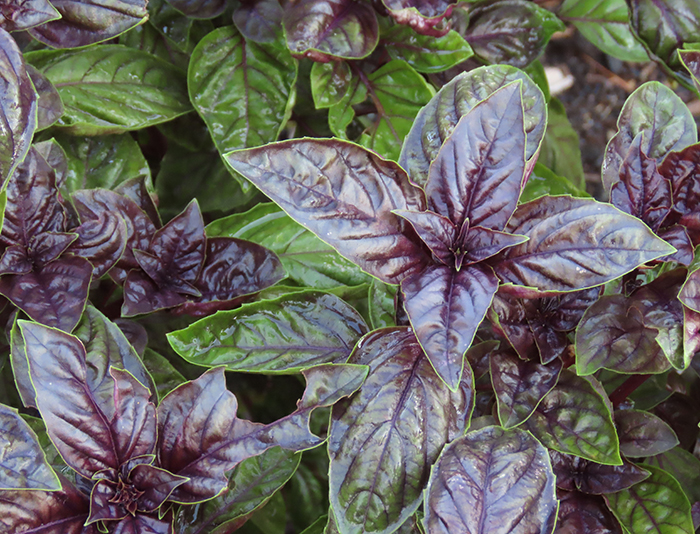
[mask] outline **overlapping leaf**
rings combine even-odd
[[[439,37],[418,34],[409,27],[397,25],[382,33],[381,38],[382,44],[393,59],[400,59],[405,61],[418,72],[427,73],[442,72],[464,61],[473,55],[472,49],[467,42],[459,33],[452,31],[443,36]]]
[[[673,477],[681,486],[685,494],[691,502],[696,502],[700,500],[700,461],[693,454],[678,446],[666,452],[649,458],[645,460],[646,464],[662,469]]]
[[[390,15],[397,23],[408,25],[420,34],[436,36],[443,36],[449,29],[449,25],[445,24],[445,17],[449,16],[455,3],[450,0],[382,0],[383,5],[388,11]]]
[[[234,10],[233,19],[234,23],[243,36],[249,41],[261,43],[276,41],[282,29],[282,25],[284,12],[278,0],[257,0],[251,3],[241,4]]]
[[[616,425],[620,441],[620,450],[626,457],[644,457],[658,455],[672,449],[678,445],[678,439],[669,425],[657,416],[649,412],[638,410],[617,410],[614,415]]]
[[[93,268],[92,278],[96,280],[105,275],[119,260],[125,251],[127,240],[127,229],[126,222],[118,216],[110,212],[103,212],[97,220],[88,220],[73,230],[78,237],[67,250],[71,253],[84,258],[90,262]]]
[[[348,362],[370,365],[370,373],[359,394],[334,408],[329,439],[331,504],[341,531],[349,533],[370,532],[391,532],[403,523],[419,506],[430,468],[445,444],[461,434],[467,426],[473,405],[472,373],[465,373],[455,392],[450,391],[432,368],[411,330],[405,327],[382,329],[365,336]]]
[[[622,465],[617,466],[603,465],[589,461],[579,457],[561,453],[551,450],[549,452],[556,477],[557,487],[566,490],[577,490],[589,494],[605,494],[614,493],[630,487],[644,480],[649,477],[649,472],[624,458]]]
[[[560,500],[557,524],[554,534],[623,534],[622,529],[617,521],[606,505],[602,497],[574,491],[569,492],[560,490],[556,493]]]
[[[48,0],[15,0],[13,1],[4,2],[0,7],[0,14],[4,20],[0,24],[0,28],[8,32],[25,30],[59,18],[62,16]]]
[[[64,112],[64,106],[56,89],[46,76],[31,65],[26,65],[26,70],[30,77],[38,95],[37,118],[37,130],[42,130],[47,128],[56,122]]]
[[[327,108],[335,105],[339,103],[347,93],[349,87],[352,79],[352,74],[347,62],[341,61],[332,61],[327,63],[314,62],[310,75],[311,90],[314,104],[317,109]]]

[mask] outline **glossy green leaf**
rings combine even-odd
[[[565,0],[556,14],[564,21],[572,23],[587,39],[605,53],[622,60],[629,61],[648,61],[648,56],[642,45],[635,38],[629,26],[629,9],[625,0]]]
[[[372,329],[396,326],[396,322],[395,318],[396,312],[396,300],[397,286],[390,285],[375,279],[370,285],[369,292],[369,312]]]
[[[161,35],[163,39],[163,43],[167,43],[168,48],[175,48],[184,53],[190,52],[193,47],[190,43],[190,35],[192,31],[193,19],[187,16],[182,12],[177,9],[166,0],[149,0],[148,4],[149,20],[149,25]]]
[[[543,399],[523,427],[528,430],[547,447],[563,453],[575,455],[604,465],[622,465],[618,437],[612,419],[612,415],[606,401],[588,379],[576,376],[571,370],[563,370],[557,384]]]
[[[643,532],[651,534],[695,534],[690,513],[690,504],[678,482],[670,475],[661,469],[646,465],[646,469],[651,472],[651,476],[645,480],[625,490],[605,496],[606,502],[613,513],[627,531],[632,533]]]
[[[119,44],[146,52],[168,62],[184,71],[187,67],[189,59],[189,55],[182,51],[158,31],[149,21],[133,29],[119,37]]]
[[[196,322],[185,329],[168,334],[168,339],[173,349],[190,363],[210,367],[225,365],[226,370],[263,373],[295,373],[305,368],[324,363],[345,363],[358,339],[367,332],[368,328],[362,318],[356,311],[334,295],[313,291],[307,291],[277,298],[245,305],[235,310],[221,312]]]
[[[585,189],[585,181],[578,133],[571,125],[567,117],[565,108],[560,100],[553,98],[548,102],[548,118],[547,131],[543,140],[538,162],[557,174],[568,178],[575,187]]]
[[[190,110],[184,78],[180,70],[160,59],[145,52],[120,45],[103,45],[70,51],[46,50],[31,52],[26,55],[27,61],[44,73],[57,89],[65,107],[65,112],[56,124],[76,135],[92,135],[122,132],[139,129],[170,120]]]
[[[464,61],[473,55],[472,48],[458,32],[451,31],[441,37],[437,37],[419,34],[409,27],[401,25],[396,25],[380,35],[382,44],[393,59],[400,59],[405,61],[418,72],[425,73],[434,73],[444,71]]]
[[[213,31],[200,41],[191,56],[188,72],[189,94],[195,108],[207,124],[211,135],[221,154],[236,149],[261,145],[275,141],[290,116],[295,97],[295,84],[297,72],[297,64],[288,51],[275,44],[248,43],[234,26],[226,26]]]
[[[368,532],[391,533],[414,513],[422,499],[422,491],[428,479],[430,467],[445,444],[463,433],[468,424],[473,404],[473,379],[470,372],[465,373],[455,392],[451,392],[434,371],[410,329],[405,327],[378,330],[364,337],[348,362],[370,366],[370,373],[358,395],[334,407],[329,438],[330,472],[330,500],[340,531],[345,534]]]
[[[681,486],[685,494],[691,502],[695,502],[700,501],[700,460],[690,452],[678,446],[666,452],[646,459],[644,466],[649,465],[657,467],[670,474]]]
[[[678,439],[669,425],[659,417],[649,412],[638,410],[617,410],[614,414],[615,421],[620,441],[620,450],[627,457],[646,457],[661,454],[672,449],[678,445]]]
[[[556,174],[549,169],[538,162],[528,179],[524,187],[520,197],[520,202],[528,202],[542,196],[570,195],[576,197],[589,197],[590,195],[584,190],[577,188],[571,181],[564,177]]]
[[[319,109],[327,108],[335,105],[342,101],[348,91],[352,78],[352,74],[347,62],[341,61],[332,61],[327,63],[314,62],[311,71],[310,78],[312,95],[315,107]]]
[[[430,534],[455,534],[468,532],[472,534],[550,534],[556,521],[557,505],[554,475],[546,449],[527,432],[517,429],[505,430],[499,427],[490,426],[466,434],[446,447],[432,470],[425,500],[425,513],[424,526]]]
[[[329,108],[328,117],[329,128],[338,138],[347,139],[347,135],[346,130],[353,120],[355,116],[355,112],[352,106],[362,103],[366,100],[368,93],[367,86],[361,81],[359,77],[354,76],[351,80],[345,96],[341,99],[339,103],[334,105]]]
[[[143,362],[155,385],[155,391],[160,400],[171,391],[187,381],[182,374],[173,366],[167,358],[156,352],[148,347],[143,354]]]

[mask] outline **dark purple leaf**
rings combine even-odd
[[[391,16],[397,23],[411,26],[417,32],[424,35],[441,36],[449,31],[449,26],[444,19],[450,15],[452,10],[452,6],[456,3],[449,0],[381,0]]]
[[[190,283],[175,276],[169,279],[167,272],[167,266],[155,255],[139,250],[133,250],[134,256],[142,269],[148,276],[158,289],[167,293],[174,293],[196,297],[200,296],[199,291]],[[131,300],[128,296],[124,298]],[[141,272],[135,271],[136,273],[141,274]]]
[[[56,122],[63,113],[64,107],[57,90],[45,75],[31,65],[27,65],[26,68],[31,79],[38,94],[37,123],[37,130],[42,130],[47,128]]]
[[[529,434],[518,429],[506,430],[491,426],[469,433],[453,442],[445,448],[432,472],[425,499],[425,526],[431,534],[445,533],[498,534],[547,534],[552,531],[556,520],[557,506],[554,476],[546,449]]]
[[[134,516],[129,515],[118,523],[111,532],[111,534],[173,534],[173,516],[171,511],[169,511],[161,518],[155,515],[138,514]]]
[[[556,476],[557,487],[569,491],[578,490],[584,493],[600,495],[620,491],[640,482],[649,476],[648,472],[623,458],[623,464],[618,466],[603,465],[592,462],[579,457],[560,453],[550,449],[549,453],[552,461],[553,470]]]
[[[638,410],[617,410],[614,414],[615,421],[620,441],[620,450],[627,457],[646,457],[664,453],[678,445],[678,439],[669,425],[660,418],[652,413]]]
[[[514,67],[499,65],[479,68],[458,76],[444,86],[418,114],[404,142],[398,162],[407,171],[412,181],[423,187],[428,179],[430,163],[436,158],[442,145],[455,128],[461,117],[465,115],[476,105],[498,89],[518,80],[522,81],[522,100],[524,113],[523,117],[527,139],[525,156],[529,163],[539,149],[546,127],[546,106],[542,92],[524,73]]]
[[[148,333],[144,326],[137,322],[128,319],[118,318],[114,322],[130,345],[135,350],[139,357],[143,357],[145,351],[148,344]],[[132,371],[131,373],[138,377],[138,375]],[[91,306],[86,309],[90,310]]]
[[[659,258],[658,262],[675,261],[686,266],[692,263],[694,256],[694,251],[693,244],[685,227],[678,225],[673,225],[658,231],[657,235],[662,239],[677,249],[677,251],[671,255]]]
[[[198,19],[208,19],[216,17],[224,11],[227,5],[226,0],[168,0],[168,3],[182,13],[191,18]]]
[[[464,254],[462,265],[469,265],[480,262],[491,257],[508,248],[525,242],[528,238],[524,236],[511,234],[486,228],[479,226],[470,227],[462,243],[459,243],[460,249]]]
[[[244,36],[246,40],[259,43],[269,43],[275,41],[278,35],[281,30],[284,12],[278,0],[256,0],[252,2],[239,4],[234,11],[233,16],[233,21],[240,33]]]
[[[529,241],[505,250],[501,258],[494,266],[495,272],[504,283],[533,287],[545,291],[568,291],[593,287],[617,278],[646,262],[673,252],[672,247],[657,237],[639,219],[623,213],[613,206],[591,200],[563,196],[559,197],[544,196],[525,204],[520,205],[508,224],[507,232],[529,236]]]
[[[556,491],[560,501],[557,524],[554,534],[624,534],[619,524],[607,507],[604,501],[600,496],[588,495],[578,492]]]
[[[311,412],[318,407],[329,406],[358,389],[369,370],[363,366],[338,364],[319,366],[302,371],[307,380],[307,387],[295,413],[267,425],[236,418],[237,401],[234,395],[226,389],[223,367],[209,370],[196,380],[179,386],[164,398],[158,408],[158,459],[161,466],[173,473],[191,479],[175,490],[170,499],[176,502],[193,503],[212,498],[225,489],[229,482],[223,474],[242,461],[277,445],[293,450],[308,449],[324,441],[310,432],[308,425]]]
[[[142,271],[138,269],[133,269],[128,274],[124,284],[124,301],[121,310],[122,317],[131,317],[137,315],[149,313],[159,310],[171,308],[187,303],[188,299],[186,295],[174,290],[159,287],[151,278]]]
[[[470,225],[496,230],[503,230],[516,207],[525,176],[525,151],[526,137],[523,127],[523,109],[520,83],[515,82],[496,91],[461,118],[449,137],[444,142],[431,166],[425,187],[429,208],[448,218],[460,229],[468,218]]]
[[[0,274],[26,274],[31,272],[34,268],[32,258],[28,255],[28,251],[26,247],[22,245],[12,245],[6,248],[0,259]]]
[[[91,219],[87,220],[73,230],[78,236],[77,241],[70,246],[69,252],[88,260],[93,267],[92,275],[94,280],[101,278],[114,266],[124,253],[127,241],[127,226],[125,221],[113,212],[105,211],[100,214],[98,219]]]
[[[405,219],[411,224],[418,235],[431,251],[435,258],[446,265],[453,266],[455,263],[455,254],[453,250],[458,237],[463,231],[458,232],[458,227],[448,218],[429,210],[423,211],[394,210],[394,213]],[[466,226],[468,231],[468,222]]]
[[[52,138],[50,140],[37,143],[34,143],[33,147],[44,159],[47,163],[55,172],[55,184],[59,189],[64,186],[68,169],[68,160],[65,152],[56,140]]]
[[[355,0],[309,0],[302,2],[295,2],[287,6],[284,12],[284,27],[288,47],[293,54],[305,54],[316,61],[327,61],[335,58],[348,59],[360,59],[369,55],[377,45],[379,36],[379,27],[375,11],[371,5]]]
[[[331,504],[339,527],[344,532],[390,532],[404,522],[419,506],[430,469],[444,445],[462,434],[467,426],[473,405],[473,378],[469,367],[455,393],[438,377],[410,329],[406,327],[378,330],[364,337],[350,358],[349,363],[370,365],[370,373],[359,394],[334,406],[329,439]]]
[[[478,267],[470,266],[457,271],[447,266],[433,265],[422,272],[405,279],[400,286],[405,299],[404,306],[416,335],[428,358],[438,374],[452,390],[456,390],[460,383],[464,361],[464,354],[471,344],[477,329],[484,317],[498,288],[498,281],[489,267]]]
[[[682,226],[686,227],[693,243],[700,241],[700,218],[695,207],[700,199],[700,193],[698,189],[698,169],[700,169],[700,144],[694,144],[676,152],[670,152],[659,167],[659,172],[666,178],[670,179],[672,183],[674,216]]]
[[[56,0],[52,2],[62,17],[58,19],[34,28],[30,32],[35,39],[54,48],[75,48],[85,46],[113,38],[145,21],[148,15],[146,0]]]
[[[653,412],[662,419],[669,424],[680,442],[679,446],[687,450],[693,447],[699,435],[700,415],[696,400],[684,393],[674,392],[670,397],[654,407]]]
[[[342,140],[314,140],[296,140],[277,143],[264,147],[232,152],[226,155],[227,162],[237,171],[253,182],[292,217],[372,275],[388,283],[397,283],[403,278],[420,270],[429,260],[409,227],[392,210],[403,209],[422,211],[426,208],[423,192],[410,183],[404,171],[394,163],[380,158],[370,151]]]
[[[134,201],[149,218],[157,228],[161,228],[162,224],[158,209],[154,200],[155,194],[150,192],[148,183],[149,177],[142,175],[124,181],[118,184],[113,190],[117,193]]]
[[[0,23],[0,28],[8,32],[25,30],[62,17],[60,14],[51,4],[48,0],[4,0],[0,4],[0,15],[3,19]]]
[[[92,267],[88,261],[82,258],[68,255],[53,261],[30,273],[21,275],[4,275],[0,277],[0,293],[6,297],[15,305],[36,321],[69,332],[73,329],[78,322],[85,306],[91,279]]]
[[[76,233],[54,232],[44,232],[33,236],[29,241],[28,251],[35,268],[41,270],[43,266],[59,257],[77,238]]]
[[[515,427],[525,421],[532,413],[544,397],[556,384],[563,365],[558,359],[547,365],[542,364],[534,360],[524,361],[511,351],[492,351],[489,356],[491,379],[497,402],[498,415],[501,425],[505,428]]]
[[[6,182],[11,176],[16,167],[24,158],[30,146],[33,135],[37,126],[38,97],[27,72],[22,54],[15,41],[4,29],[0,28],[0,48],[2,55],[0,62],[0,76],[6,81],[0,99],[0,117],[2,121],[2,126],[0,140],[0,190],[4,187]]]
[[[694,270],[688,274],[687,278],[680,290],[678,294],[679,300],[687,307],[696,312],[700,312],[700,270]]]

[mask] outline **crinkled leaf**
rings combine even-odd
[[[505,250],[501,259],[493,268],[503,282],[552,291],[568,291],[596,286],[617,278],[646,262],[673,252],[672,247],[657,237],[637,218],[627,215],[610,205],[590,200],[563,196],[559,197],[543,197],[519,206],[506,228],[507,232],[529,236],[529,241]]]
[[[238,519],[263,506],[284,485],[289,481],[299,465],[301,454],[274,447],[257,456],[244,460],[228,475],[229,482],[228,491],[212,500],[189,507],[182,507],[177,517],[177,534],[207,534],[219,528],[229,528]]]
[[[502,351],[495,351],[490,353],[490,375],[496,397],[499,420],[504,428],[511,428],[519,425],[529,417],[541,401],[556,384],[563,365],[558,359],[546,365],[534,360],[521,360],[515,353]]]
[[[200,19],[207,19],[214,18],[223,13],[227,4],[225,0],[168,0],[168,3],[179,11],[191,18]]]
[[[524,428],[530,431],[547,447],[563,453],[572,454],[604,465],[622,465],[619,450],[619,442],[610,411],[605,400],[589,380],[577,376],[568,369],[562,371],[557,386],[546,395],[526,422]]]
[[[191,479],[175,490],[171,498],[175,502],[196,503],[216,496],[227,487],[228,481],[224,474],[242,461],[277,445],[290,450],[303,450],[320,444],[323,440],[310,432],[308,424],[311,413],[315,408],[331,405],[358,389],[369,371],[363,366],[339,364],[319,366],[302,371],[307,380],[307,388],[294,413],[267,425],[236,418],[237,401],[234,395],[227,390],[222,367],[209,370],[196,380],[182,385],[166,396],[158,407],[158,458],[162,467],[174,473]]]
[[[557,487],[566,490],[577,490],[590,494],[605,494],[617,492],[630,487],[644,480],[649,476],[649,472],[623,458],[623,464],[618,466],[603,465],[589,461],[579,457],[560,453],[550,449],[549,453],[556,478]]]
[[[171,534],[173,531],[173,514],[169,510],[163,517],[159,517],[159,514],[149,514],[140,513],[133,516],[128,515],[113,527],[112,534]]]
[[[579,31],[585,37],[602,51],[614,57],[627,61],[648,61],[648,56],[643,46],[635,39],[629,26],[629,9],[625,0],[607,0],[603,2],[596,0],[565,0],[556,15],[566,22],[571,22]]]
[[[184,77],[179,69],[148,53],[119,45],[103,45],[70,51],[54,50],[43,50],[27,53],[27,61],[40,70],[56,86],[66,111],[55,125],[77,135],[97,135],[135,130],[168,121],[191,110]]]
[[[411,330],[407,326],[376,331],[363,338],[348,362],[370,366],[370,373],[358,395],[334,407],[329,438],[331,504],[340,530],[346,533],[375,532],[391,532],[406,521],[420,504],[424,487],[428,480],[430,467],[437,458],[443,446],[463,433],[468,424],[473,406],[473,378],[471,372],[466,372],[454,392],[437,376]]]
[[[398,23],[408,25],[421,34],[439,36],[443,35],[449,30],[449,26],[445,24],[444,19],[451,14],[452,8],[455,3],[450,0],[382,0],[384,7],[389,11],[389,15]]]
[[[60,481],[48,463],[35,434],[15,409],[0,404],[0,439],[4,444],[4,451],[0,458],[0,489],[5,490],[20,489],[53,491],[60,490]]]
[[[3,18],[0,28],[8,32],[25,30],[59,18],[62,16],[48,0],[6,0],[0,6],[0,14]]]
[[[30,146],[32,138],[37,126],[38,97],[26,68],[22,54],[15,41],[4,29],[0,28],[0,50],[2,50],[2,60],[0,60],[0,75],[5,81],[2,96],[0,100],[0,116],[1,120],[0,133],[0,189],[4,188],[6,182],[17,166],[24,158]]]
[[[347,93],[352,79],[352,74],[347,62],[341,61],[332,61],[327,63],[314,62],[310,74],[311,91],[316,109],[321,109],[330,107],[339,103]]]
[[[418,114],[404,142],[398,162],[407,171],[413,182],[423,186],[427,182],[430,163],[435,159],[441,146],[457,125],[459,119],[481,101],[497,90],[517,80],[522,80],[522,95],[525,131],[527,135],[527,142],[525,155],[528,162],[538,150],[546,129],[546,116],[544,96],[539,88],[523,73],[514,67],[500,65],[479,68],[458,76],[444,86]]]
[[[641,148],[644,153],[655,159],[664,158],[669,151],[677,151],[697,142],[697,128],[694,118],[684,103],[672,90],[658,82],[647,82],[634,91],[625,102],[618,119],[618,131],[610,140],[606,148],[602,169],[602,177],[604,189],[609,191],[612,184],[617,181],[621,165],[634,139],[641,132],[645,132]]]
[[[572,194],[572,196],[588,196],[585,192],[586,186],[581,152],[579,135],[568,119],[566,109],[561,101],[556,98],[551,98],[547,104],[547,129],[537,161],[558,175],[565,177],[577,189],[554,192],[549,194]],[[527,200],[521,197],[521,203]]]
[[[372,275],[388,283],[395,283],[422,268],[427,260],[419,244],[410,237],[405,223],[390,211],[397,209],[424,210],[425,204],[423,192],[410,183],[404,171],[395,163],[382,159],[372,152],[344,141],[319,139],[286,141],[259,148],[229,153],[225,156],[232,167],[254,183],[292,217]]]
[[[122,317],[130,317],[175,307],[185,304],[190,298],[188,294],[180,292],[181,287],[194,289],[190,284],[182,285],[177,290],[166,287],[160,287],[145,273],[139,269],[134,269],[129,272],[124,281],[124,298],[121,310]],[[150,257],[155,264],[158,259]]]
[[[360,59],[369,55],[377,45],[379,36],[379,27],[375,10],[369,4],[355,0],[309,0],[302,2],[296,2],[288,5],[284,11],[284,26],[287,44],[293,54],[305,54],[316,61],[336,58],[345,59]]]
[[[624,534],[619,524],[607,507],[602,497],[595,495],[589,495],[575,491],[570,492],[558,490],[557,495],[560,500],[556,529],[553,534]]]
[[[345,363],[357,340],[368,331],[367,325],[356,311],[336,296],[315,291],[306,291],[246,305],[235,310],[222,312],[194,323],[185,329],[169,333],[168,339],[173,349],[190,363],[210,367],[225,365],[227,370],[263,373],[295,373],[304,368],[324,363]]]
[[[645,460],[645,465],[651,465],[662,469],[674,477],[682,487],[685,494],[691,502],[696,502],[700,500],[700,460],[690,452],[678,446],[669,451],[649,458]]]
[[[485,316],[498,287],[498,280],[490,269],[470,266],[457,271],[447,266],[435,265],[404,280],[401,287],[405,300],[404,306],[416,336],[427,356],[439,376],[453,391],[459,387],[464,363],[464,354],[473,341],[477,328]]]
[[[26,69],[33,83],[38,95],[37,120],[37,130],[42,130],[47,128],[56,122],[64,112],[64,107],[57,90],[44,74],[43,74],[31,65],[27,65]]]
[[[525,151],[526,137],[523,127],[523,112],[520,83],[513,83],[496,91],[468,112],[458,123],[439,151],[431,165],[425,189],[429,207],[438,213],[447,217],[460,229],[468,218],[469,226],[478,226],[495,230],[503,230],[516,208],[525,173]]]
[[[106,274],[117,262],[122,256],[125,250],[127,242],[127,226],[125,221],[117,215],[111,212],[101,212],[99,219],[87,220],[73,230],[78,236],[69,248],[69,252],[88,260],[93,267],[92,279],[97,280]]]
[[[565,30],[565,25],[551,12],[531,2],[523,0],[500,0],[491,3],[478,5],[469,11],[469,27],[464,36],[474,50],[475,54],[488,63],[501,63],[523,68],[539,57],[542,53],[553,33]]]
[[[76,256],[67,255],[57,259],[30,273],[18,275],[5,275],[0,278],[0,292],[35,321],[69,332],[73,329],[78,322],[86,304],[93,267],[87,260]]]
[[[262,145],[276,140],[291,114],[291,107],[294,101],[297,65],[287,50],[273,44],[247,42],[233,26],[226,26],[213,31],[200,41],[191,56],[188,71],[188,84],[191,101],[207,125],[218,150],[223,154],[231,150]]]
[[[607,504],[622,526],[630,532],[646,532],[652,534],[693,534],[695,530],[693,526],[690,511],[690,504],[681,487],[673,477],[661,469],[649,466],[644,466],[652,474],[649,478],[625,490],[605,496]]]
[[[679,442],[671,427],[659,417],[649,412],[637,410],[617,410],[614,414],[615,421],[620,441],[620,450],[626,457],[646,457],[661,454],[677,446]]]
[[[278,0],[256,0],[251,3],[239,4],[234,11],[233,16],[234,23],[241,34],[249,41],[260,43],[268,43],[277,40],[282,28],[284,12]]]
[[[437,37],[419,34],[409,27],[398,25],[381,34],[381,43],[392,58],[404,60],[412,67],[419,72],[426,73],[442,72],[464,61],[473,55],[472,49],[462,36],[455,31],[451,31],[441,37]]]
[[[454,534],[468,532],[475,534],[500,534],[551,533],[556,519],[557,505],[554,476],[546,449],[528,433],[518,429],[506,430],[492,426],[466,434],[446,447],[432,471],[425,499],[425,528],[432,533]]]

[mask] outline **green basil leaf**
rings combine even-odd
[[[392,59],[399,59],[404,60],[417,71],[423,73],[434,73],[444,71],[464,61],[473,55],[472,49],[467,41],[456,31],[450,31],[443,36],[437,37],[426,35],[421,35],[408,26],[397,25],[381,35],[381,41]]]

